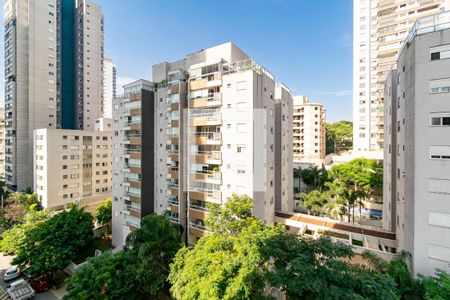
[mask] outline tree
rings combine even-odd
[[[100,299],[133,299],[131,298],[142,299],[135,294],[141,289],[140,282],[133,268],[134,263],[131,257],[122,252],[115,254],[109,252],[105,252],[101,256],[88,258],[87,262],[81,267],[70,277],[66,281],[66,294],[63,298],[69,300]]]
[[[304,208],[308,210],[309,215],[311,211],[315,213],[320,213],[323,209],[325,202],[326,204],[326,199],[324,198],[324,194],[317,190],[315,190],[307,194],[305,193],[301,193],[300,196],[302,200],[301,204]]]
[[[402,251],[395,255],[393,259],[389,262],[385,261],[374,254],[366,251],[362,255],[363,257],[369,264],[370,269],[381,274],[387,274],[395,281],[397,292],[400,298],[405,300],[422,299],[422,291],[418,282],[413,277],[410,271],[407,263],[407,259],[409,256],[409,252]]]
[[[108,228],[110,232],[110,227],[112,216],[112,200],[113,199],[109,198],[108,199],[103,202],[103,203],[96,207],[95,212],[95,218],[97,222],[101,225],[107,225],[108,223]]]
[[[24,222],[13,226],[13,227],[6,231],[1,235],[2,239],[0,241],[0,251],[4,253],[12,254],[16,254],[25,245],[27,236],[36,228],[42,223],[48,221],[52,217],[54,213],[46,210],[40,211],[34,211],[29,213],[24,220]]]
[[[25,242],[19,249],[17,253],[17,257],[13,259],[13,263],[23,268],[29,266],[29,271],[32,276],[51,275],[56,271],[64,268],[68,265],[79,249],[86,245],[93,237],[93,216],[82,209],[72,205],[68,210],[60,212],[47,221],[41,223],[25,235]]]
[[[177,228],[165,217],[153,215],[144,217],[141,222],[141,227],[128,236],[124,250],[115,254],[105,253],[98,257],[90,258],[84,266],[75,272],[73,276],[67,279],[67,294],[65,299],[146,299],[156,299],[159,293],[164,290],[169,290],[166,286],[169,266],[178,250],[182,245],[181,238]]]
[[[337,153],[343,151],[352,149],[353,145],[352,138],[353,140],[353,123],[349,121],[341,121],[334,123],[326,123],[326,154]]]
[[[125,251],[130,255],[138,260],[135,266],[135,269],[139,277],[145,278],[144,284],[141,288],[144,293],[156,297],[160,290],[164,288],[169,272],[169,267],[178,251],[183,245],[181,239],[180,233],[176,227],[165,217],[156,215],[145,217],[141,222],[141,228],[133,232],[128,235],[125,247]]]
[[[443,270],[437,269],[436,272],[436,276],[430,277],[424,276],[420,274],[418,275],[420,284],[421,284],[424,290],[424,298],[427,300],[443,300],[450,299],[450,275]]]
[[[258,219],[251,215],[251,200],[247,197],[234,196],[224,208],[216,211],[213,219],[206,222],[213,225],[210,233],[200,239],[193,248],[184,247],[176,255],[170,271],[169,280],[172,284],[171,292],[174,299],[274,299],[282,293],[290,299],[396,299],[394,284],[392,279],[384,275],[344,262],[341,258],[350,258],[353,254],[350,247],[341,243],[332,243],[329,238],[315,239],[288,234],[282,226],[268,226]],[[233,229],[221,230],[219,225]],[[233,223],[231,227],[227,222]]]
[[[22,192],[16,192],[9,195],[5,202],[5,206],[3,209],[3,216],[6,222],[6,226],[9,227],[15,224],[22,222],[28,212],[42,209],[37,199],[37,194],[30,194]]]

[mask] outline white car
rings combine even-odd
[[[20,270],[16,265],[5,270],[4,275],[3,277],[4,281],[9,281],[18,278],[20,275]]]

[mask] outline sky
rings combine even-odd
[[[226,42],[231,41],[275,75],[276,79],[289,87],[294,95],[305,95],[310,98],[311,102],[324,104],[327,110],[327,122],[352,119],[352,0],[160,0],[94,0],[102,9],[105,19],[105,57],[112,58],[117,68],[117,82],[118,86],[140,78],[151,80],[151,65],[165,61],[173,61],[184,58],[186,54]],[[3,58],[3,47],[0,47],[0,53]]]

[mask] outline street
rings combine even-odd
[[[6,290],[6,286],[12,282],[14,282],[14,280],[13,280],[9,282],[4,282],[3,279],[3,275],[5,270],[11,266],[11,260],[14,258],[11,256],[4,256],[1,252],[0,255],[0,268],[1,272],[0,273],[1,277],[0,282],[0,286],[2,290]],[[58,298],[53,294],[57,291],[55,291],[52,289],[45,292],[37,294],[34,298],[34,299],[39,300],[58,300]]]

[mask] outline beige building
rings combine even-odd
[[[434,275],[436,267],[450,273],[450,126],[450,11],[436,15],[419,19],[406,40],[406,45],[401,49],[397,63],[397,69],[391,72],[386,84],[385,95],[385,125],[384,194],[383,223],[385,228],[395,232],[398,243],[398,250],[407,250],[411,255],[411,266],[414,274]]]
[[[112,166],[111,150],[112,140],[111,131],[90,131],[46,129],[36,129],[34,133],[34,188],[39,200],[44,208],[57,210],[66,208],[68,204],[75,204],[83,206],[90,206],[97,205],[111,196],[112,189],[111,184],[112,176],[111,172]]]
[[[397,60],[399,52],[412,26],[418,18],[432,15],[442,11],[450,9],[450,0],[354,0],[353,61],[353,120],[354,126],[353,141],[355,154],[379,159],[383,158],[384,127],[383,123],[384,105],[384,84],[387,75]]]
[[[311,164],[321,165],[325,156],[325,125],[326,111],[323,105],[311,103],[307,97],[303,96],[295,96],[293,99],[293,158],[294,162],[310,163]]]

